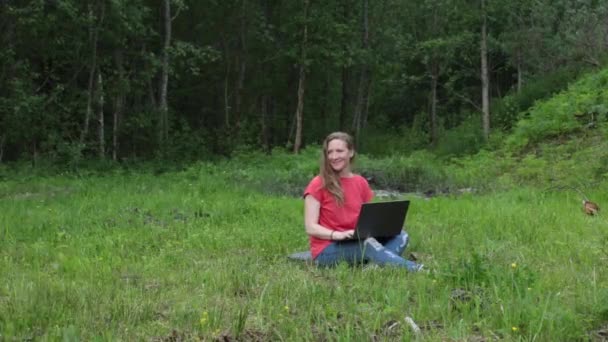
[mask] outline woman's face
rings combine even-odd
[[[327,152],[326,158],[330,165],[333,170],[338,173],[350,171],[350,161],[354,154],[352,150],[348,149],[348,147],[345,141],[338,139],[333,139],[328,143]]]

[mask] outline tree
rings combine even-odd
[[[481,0],[481,12],[482,18],[480,42],[481,62],[481,82],[482,112],[483,132],[484,138],[487,142],[490,132],[490,114],[489,91],[489,73],[488,68],[487,27],[485,0]]]
[[[117,91],[113,98],[113,109],[112,132],[112,160],[116,162],[119,148],[119,124],[122,120],[125,101],[125,93],[128,92],[128,83],[126,79],[124,67],[123,54],[122,49],[115,49],[114,55],[114,59],[117,73],[116,78],[116,87]]]
[[[297,105],[295,114],[296,120],[296,131],[293,151],[297,154],[301,148],[302,142],[302,129],[304,98],[306,79],[306,65],[308,37],[308,20],[309,0],[303,0],[303,12],[302,35],[302,40],[300,48],[299,72],[299,76],[297,96]]]
[[[357,91],[357,99],[355,107],[352,127],[355,135],[355,140],[359,142],[361,127],[367,116],[367,111],[369,107],[369,97],[371,78],[371,69],[369,60],[371,52],[370,50],[369,35],[369,5],[368,0],[362,0],[363,13],[362,18],[362,50],[364,54],[364,60],[361,66],[359,83]]]
[[[105,132],[104,109],[104,105],[105,99],[104,95],[103,78],[101,72],[97,72],[97,78],[96,97],[98,129],[98,155],[99,159],[105,159]]]
[[[81,132],[80,139],[80,143],[83,147],[89,130],[90,119],[93,113],[94,101],[94,91],[96,72],[98,69],[97,63],[98,57],[98,46],[99,32],[100,28],[103,24],[105,13],[105,5],[103,2],[94,0],[94,2],[88,4],[88,18],[89,26],[88,30],[89,34],[90,54],[90,60],[88,81],[87,94],[87,101],[83,126]]]
[[[456,57],[455,51],[462,48],[463,38],[458,30],[457,19],[457,15],[448,11],[452,8],[452,1],[439,1],[434,0],[421,3],[423,13],[419,14],[424,24],[422,32],[416,35],[422,39],[417,43],[418,54],[426,68],[426,75],[430,80],[429,84],[430,88],[429,94],[428,117],[430,128],[430,143],[434,146],[438,141],[438,116],[437,112],[438,94],[438,90],[440,79],[444,74],[446,70]]]
[[[406,129],[417,137],[407,142],[409,148],[421,148],[427,134],[432,145],[442,140],[442,130],[457,126],[473,112],[481,112],[485,137],[491,129],[490,101],[508,92],[511,88],[524,89],[526,82],[560,68],[602,65],[606,55],[608,4],[594,0],[526,0],[473,2],[466,0],[379,1],[347,0],[324,2],[269,0],[212,0],[201,2],[178,0],[37,0],[0,2],[0,130],[0,160],[46,157],[60,162],[109,156],[114,160],[127,157],[150,158],[164,152],[163,156],[201,158],[211,153],[230,155],[235,146],[244,145],[269,151],[273,145],[288,145],[297,152],[305,143],[319,141],[330,130],[349,130],[363,143],[367,134],[401,134]]]
[[[587,0],[585,1],[579,1],[566,5],[562,5],[565,10],[563,19],[560,23],[562,35],[566,44],[569,48],[565,50],[569,59],[578,60],[595,68],[601,67],[608,51],[608,4],[604,1],[595,1]]]
[[[169,128],[168,117],[168,101],[167,97],[169,77],[169,50],[171,45],[172,31],[171,0],[164,0],[163,3],[164,8],[163,13],[164,35],[162,49],[162,57],[159,98],[159,141],[161,144],[168,139],[168,132]]]

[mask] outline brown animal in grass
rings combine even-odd
[[[588,200],[586,195],[579,189],[575,187],[566,185],[562,186],[555,186],[551,188],[556,188],[560,190],[566,189],[570,189],[578,193],[583,198],[582,202],[583,206],[583,210],[585,214],[592,216],[599,215],[599,207],[597,203],[592,202]]]
[[[599,213],[599,206],[595,203],[587,200],[583,200],[583,209],[586,214],[591,216],[596,215]]]

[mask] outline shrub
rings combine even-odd
[[[371,127],[367,128],[361,140],[358,145],[360,151],[368,155],[379,157],[395,155],[406,155],[426,147],[428,143],[428,138],[427,134],[421,126],[421,123],[416,120],[411,127],[402,126],[394,129],[382,129],[375,127]]]
[[[422,191],[431,191],[435,192],[446,191],[449,185],[441,160],[430,152],[422,150],[415,152],[408,156],[395,156],[378,159],[372,159],[362,158],[359,169],[361,173],[370,178],[372,185],[378,188],[390,189],[409,192]]]
[[[565,91],[547,101],[537,103],[525,113],[523,118],[518,122],[512,134],[506,141],[509,150],[517,151],[548,138],[561,136],[579,131],[591,120],[606,120],[605,116],[597,111],[603,112],[604,105],[608,102],[608,91],[606,87],[608,83],[608,69],[600,72],[586,76]]]
[[[550,74],[532,80],[525,85],[520,92],[515,92],[493,102],[492,106],[493,122],[494,127],[505,130],[510,130],[519,118],[520,113],[524,112],[534,105],[537,101],[545,99],[567,88],[569,82],[577,77],[580,72],[577,68],[562,68]]]
[[[466,120],[456,127],[446,131],[440,138],[435,150],[436,153],[441,156],[461,156],[467,154],[477,153],[484,144],[483,136],[480,123],[480,116],[470,115]]]
[[[459,187],[470,187],[479,190],[487,188],[491,186],[496,186],[497,179],[503,175],[512,166],[512,158],[507,155],[502,155],[497,152],[485,150],[481,150],[477,154],[473,155],[450,159],[450,163],[446,168],[446,172],[451,176],[451,180],[454,186]]]

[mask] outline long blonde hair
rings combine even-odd
[[[340,206],[344,204],[344,195],[340,183],[340,178],[339,173],[333,170],[328,160],[328,146],[331,141],[336,139],[344,141],[350,151],[353,151],[353,155],[350,159],[351,164],[354,159],[354,140],[349,134],[342,132],[333,132],[326,137],[323,143],[320,165],[320,176],[323,182],[323,187],[332,194]]]

